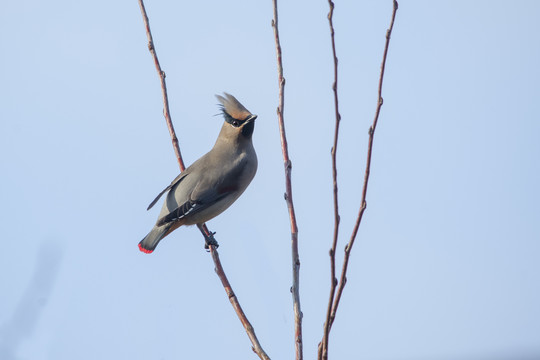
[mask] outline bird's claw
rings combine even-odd
[[[216,233],[217,232],[212,232],[208,235],[205,235],[205,245],[204,247],[208,252],[210,248],[210,246],[214,246],[216,249],[220,246],[214,237],[214,236]]]

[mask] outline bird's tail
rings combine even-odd
[[[139,242],[138,246],[141,251],[148,254],[152,253],[157,246],[160,240],[164,238],[167,234],[172,224],[168,224],[163,226],[154,226],[150,232]]]

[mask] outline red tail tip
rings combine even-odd
[[[141,244],[139,242],[138,246],[140,251],[145,253],[148,254],[152,253],[153,251],[154,250],[150,250],[143,248]]]

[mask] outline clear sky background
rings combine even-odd
[[[146,206],[179,172],[162,113],[159,81],[150,55],[137,1],[18,1],[5,2],[0,13],[0,164],[1,234],[0,271],[0,358],[5,360],[130,359],[255,359],[247,337],[226,296],[196,227],[181,228],[165,239],[151,256],[138,251],[137,244],[155,223],[160,206],[147,212]],[[347,285],[330,339],[330,359],[405,360],[540,359],[540,69],[540,3],[533,1],[401,1],[391,42],[383,91],[384,103],[376,134],[367,209],[351,259]],[[167,75],[171,112],[187,165],[211,149],[222,123],[214,94],[226,91],[235,96],[258,117],[253,140],[259,157],[259,172],[245,194],[225,213],[207,224],[217,235],[221,258],[231,283],[265,350],[274,359],[294,359],[289,226],[284,194],[284,177],[276,114],[278,95],[271,1],[146,1],[158,56]],[[328,253],[332,235],[331,145],[333,133],[332,63],[326,1],[280,1],[280,25],[286,82],[285,117],[293,167],[294,200],[298,214],[305,358],[314,359],[321,336],[330,282]],[[358,211],[369,128],[375,110],[379,70],[392,1],[337,1],[334,17],[339,66],[342,123],[338,156],[341,226],[337,268]]]

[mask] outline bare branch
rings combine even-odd
[[[214,234],[207,228],[206,224],[196,224],[205,238],[205,241],[213,258],[216,273],[220,279],[224,288],[228,298],[244,328],[252,344],[252,350],[263,360],[270,360],[270,359],[261,346],[254,329],[244,312],[230,284],[222,266],[217,249],[217,245],[214,245],[215,240],[213,237]]]
[[[301,309],[299,287],[299,275],[300,263],[298,247],[298,231],[293,201],[291,177],[292,163],[289,157],[288,150],[288,146],[283,115],[284,111],[284,95],[285,79],[283,75],[282,53],[279,35],[277,0],[273,0],[273,15],[272,26],[274,30],[276,49],[279,90],[279,102],[277,112],[284,163],[286,191],[285,196],[289,214],[291,231],[292,272],[293,283],[291,289],[293,300],[293,307],[295,323],[295,346],[296,360],[303,360],[302,319],[303,315]]]
[[[341,116],[339,112],[338,85],[338,60],[336,52],[335,39],[335,31],[333,25],[333,12],[335,6],[333,0],[328,0],[330,9],[328,15],[331,37],[332,50],[334,63],[334,81],[333,85],[335,112],[335,119],[334,142],[331,150],[332,162],[333,193],[334,215],[334,231],[332,245],[329,253],[330,257],[331,271],[331,284],[328,304],[326,318],[323,331],[323,338],[319,346],[318,359],[327,359],[328,347],[328,340],[330,329],[330,318],[337,284],[337,280],[335,270],[335,253],[337,244],[339,229],[340,218],[339,214],[338,197],[337,168],[337,157],[336,157]]]
[[[210,250],[215,266],[215,270],[222,283],[223,286],[232,305],[246,331],[247,334],[252,344],[252,350],[258,355],[260,359],[267,360],[271,360],[262,348],[255,334],[254,328],[248,320],[242,309],[236,296],[225,274],[219,258],[218,252],[215,246],[211,245]]]
[[[335,302],[333,307],[330,322],[330,326],[331,326],[335,318],[340,299],[347,280],[346,275],[349,261],[350,253],[354,244],[363,215],[364,212],[367,206],[366,198],[369,179],[372,153],[374,136],[381,108],[383,104],[382,89],[385,68],[390,39],[394,24],[396,13],[398,9],[398,2],[395,0],[393,2],[393,10],[390,25],[386,33],[386,41],[381,65],[381,69],[378,87],[378,98],[374,120],[369,130],[369,138],[366,164],[364,180],[362,193],[361,204],[351,237],[348,244],[346,245],[344,253],[344,258],[339,285],[337,290]]]
[[[153,40],[148,19],[143,0],[139,0],[139,3],[145,26],[148,40],[148,48],[152,55],[156,69],[160,78],[164,107],[163,111],[169,131],[173,145],[173,146],[181,171],[185,171],[185,166],[180,151],[178,139],[177,139],[170,115],[168,97],[165,78],[166,76],[164,71],[162,70],[158,59]]]
[[[390,26],[386,33],[386,40],[381,67],[378,89],[378,100],[374,119],[369,131],[369,138],[366,164],[360,209],[350,240],[345,248],[343,265],[340,280],[335,293],[337,280],[335,277],[335,246],[337,242],[337,227],[339,223],[339,215],[337,209],[337,190],[335,160],[335,156],[337,141],[337,132],[339,125],[340,118],[338,110],[337,93],[337,58],[335,53],[334,36],[334,31],[332,22],[332,18],[334,6],[333,2],[329,0],[330,8],[330,12],[328,16],[330,24],[332,40],[332,45],[334,57],[334,70],[335,80],[333,88],[334,92],[336,112],[336,129],[334,146],[332,150],[334,190],[335,227],[333,247],[330,252],[332,267],[332,285],[328,311],[324,329],[324,336],[322,341],[319,345],[318,359],[328,359],[328,336],[335,318],[341,297],[347,280],[346,275],[351,251],[354,244],[363,215],[367,205],[366,198],[370,172],[374,135],[383,101],[382,92],[383,79],[390,39],[398,6],[397,0],[393,0],[393,11]]]
[[[215,270],[223,285],[229,299],[248,335],[252,343],[252,349],[262,360],[270,360],[262,348],[256,336],[253,328],[242,309],[236,296],[234,293],[222,267],[217,249],[217,243],[213,237],[213,233],[208,230],[206,224],[198,224],[198,227],[205,239],[205,241],[210,250],[215,266]],[[154,45],[147,14],[144,5],[143,0],[139,0],[139,3],[145,26],[148,40],[148,47],[153,57],[157,72],[160,78],[163,98],[164,102],[164,114],[170,134],[175,152],[181,172],[185,170],[185,166],[181,154],[178,141],[172,122],[169,109],[168,98],[165,79],[165,73],[161,68]]]

